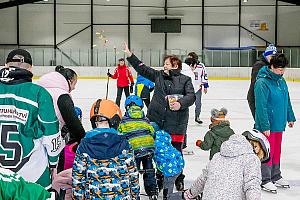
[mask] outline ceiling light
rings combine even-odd
[[[248,0],[243,0],[244,3],[248,2]]]

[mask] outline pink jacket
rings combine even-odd
[[[59,121],[59,125],[60,131],[65,124],[65,123],[62,117],[57,104],[58,98],[63,94],[69,94],[70,96],[69,89],[69,85],[67,81],[64,76],[57,72],[51,72],[44,75],[39,79],[38,84],[39,85],[43,87],[49,92],[52,97],[56,115]]]

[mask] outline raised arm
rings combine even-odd
[[[159,71],[147,66],[134,55],[128,48],[127,44],[125,42],[124,44],[124,52],[128,55],[127,60],[138,73],[148,79],[152,81],[153,82],[155,82],[155,78],[159,75],[160,72]]]

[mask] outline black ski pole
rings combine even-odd
[[[106,100],[108,96],[108,92],[109,80],[109,75],[107,79],[106,92]],[[109,73],[109,68],[108,70],[108,75]]]

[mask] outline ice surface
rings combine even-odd
[[[218,81],[209,81],[210,86],[207,94],[202,94],[202,106],[201,119],[205,122],[201,125],[194,123],[194,105],[190,109],[190,118],[188,128],[188,148],[194,151],[196,155],[191,155],[185,156],[186,165],[184,170],[186,187],[190,186],[197,177],[208,161],[209,156],[209,152],[198,149],[195,145],[196,139],[203,139],[204,136],[208,129],[210,112],[211,108],[219,108],[224,107],[228,109],[228,116],[232,127],[236,133],[242,133],[244,130],[253,128],[253,120],[247,102],[246,97],[249,85],[249,81],[241,81],[222,80]],[[287,179],[291,185],[291,189],[278,189],[278,194],[271,194],[266,192],[262,192],[262,200],[295,200],[300,199],[300,134],[299,116],[300,110],[300,83],[288,82],[289,90],[293,107],[297,120],[294,128],[287,128],[283,138],[281,167],[283,177]],[[76,105],[82,108],[83,112],[83,123],[86,130],[91,130],[89,119],[89,115],[90,107],[97,98],[105,98],[106,94],[106,88],[107,80],[79,80],[77,86],[76,90],[72,92],[73,99]],[[116,96],[116,80],[110,80],[109,85],[109,93],[108,98],[114,100]],[[124,110],[123,104],[126,96],[123,94],[121,105],[122,110]],[[148,199],[145,196],[140,199]]]

